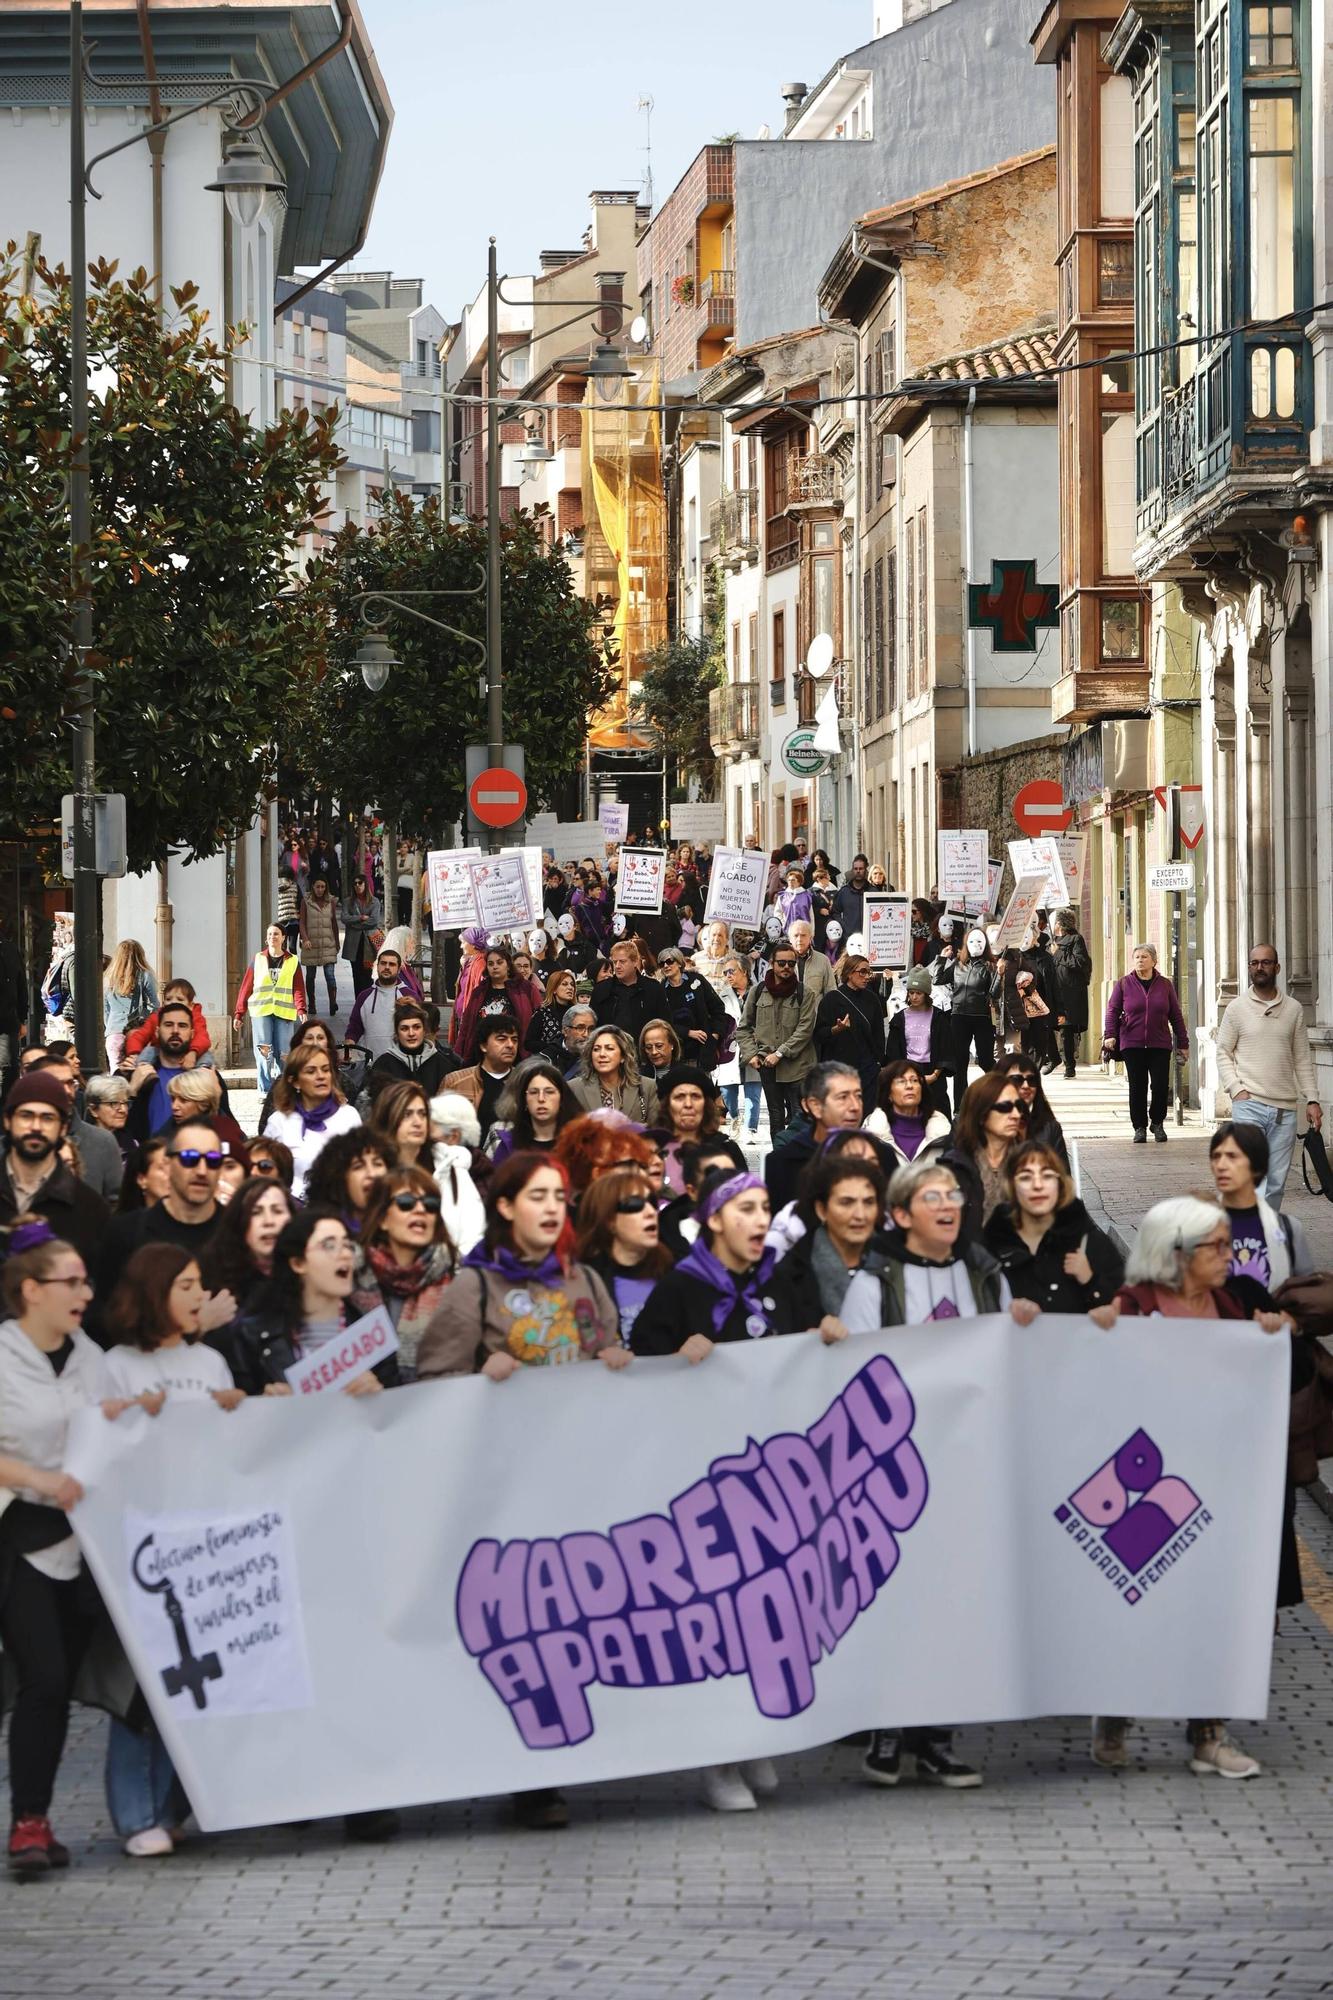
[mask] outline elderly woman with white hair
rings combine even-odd
[[[1268,1334],[1281,1332],[1289,1323],[1284,1315],[1273,1310],[1266,1290],[1251,1279],[1228,1276],[1232,1253],[1231,1225],[1226,1212],[1214,1203],[1190,1195],[1156,1203],[1143,1218],[1117,1301],[1123,1314],[1159,1318],[1252,1320]],[[1223,1719],[1189,1720],[1190,1768],[1196,1774],[1242,1779],[1257,1775],[1260,1764],[1229,1737]],[[1093,1721],[1092,1758],[1105,1769],[1120,1770],[1127,1764],[1126,1736],[1128,1717],[1100,1716]],[[1283,1541],[1291,1537],[1290,1559],[1296,1558],[1291,1510],[1284,1510]],[[1284,1547],[1280,1568],[1285,1570],[1289,1554]]]
[[[486,1226],[486,1209],[473,1177],[473,1156],[481,1146],[481,1131],[475,1108],[466,1097],[456,1093],[443,1093],[431,1100],[430,1113],[434,1176],[442,1198],[441,1218],[461,1260],[482,1239]]]

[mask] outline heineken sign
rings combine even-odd
[[[780,751],[780,764],[791,775],[804,779],[822,776],[830,770],[831,758],[815,747],[815,731],[813,727],[803,727],[790,732],[783,742]]]

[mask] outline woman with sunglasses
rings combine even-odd
[[[1108,1329],[1119,1315],[1115,1299],[1124,1276],[1124,1260],[1109,1237],[1094,1223],[1075,1193],[1066,1163],[1054,1148],[1040,1139],[1029,1139],[1011,1150],[1006,1166],[1007,1200],[991,1216],[983,1234],[986,1247],[1002,1266],[1014,1296],[1031,1300],[1046,1312],[1085,1313]]]
[[[650,1177],[636,1166],[621,1166],[593,1181],[579,1204],[575,1250],[580,1261],[601,1278],[616,1305],[621,1342],[628,1348],[635,1319],[658,1280],[672,1267],[672,1254],[661,1241],[656,1193]]]
[[[1007,1159],[1012,1147],[1027,1136],[1027,1113],[1014,1080],[995,1069],[978,1078],[965,1092],[951,1145],[942,1152],[938,1161],[954,1174],[965,1196],[964,1230],[970,1240],[979,1242],[986,1223],[1007,1197]]]
[[[497,1166],[515,1151],[552,1151],[562,1128],[583,1114],[561,1069],[549,1061],[531,1058],[516,1067],[497,1101],[495,1119],[486,1138],[485,1152]]]
[[[453,1277],[458,1258],[442,1219],[442,1198],[432,1176],[419,1167],[393,1171],[375,1182],[363,1219],[351,1309],[355,1317],[385,1305],[398,1333],[400,1367],[405,1380],[414,1375],[418,1342]]]
[[[367,1129],[394,1149],[399,1167],[406,1168],[430,1164],[430,1125],[429,1098],[423,1085],[417,1081],[406,1080],[385,1087],[375,1100]]]
[[[264,1128],[264,1136],[280,1139],[292,1152],[294,1163],[293,1191],[297,1199],[303,1198],[307,1174],[322,1148],[337,1134],[360,1126],[360,1116],[346,1100],[336,1081],[336,1073],[327,1053],[316,1043],[292,1049],[273,1095],[275,1108]]]
[[[1027,1118],[1026,1137],[1031,1140],[1039,1140],[1053,1149],[1067,1168],[1069,1163],[1067,1146],[1061,1125],[1046,1096],[1040,1067],[1026,1054],[1015,1052],[1001,1055],[995,1065],[996,1072],[1009,1078],[1013,1083],[1022,1101]]]
[[[56,1238],[44,1219],[20,1221],[2,1242],[4,1320],[0,1325],[0,1483],[8,1502],[0,1516],[0,1638],[17,1688],[9,1730],[10,1829],[7,1866],[21,1880],[69,1866],[70,1853],[52,1834],[49,1813],[68,1724],[73,1684],[100,1610],[66,1515],[83,1496],[80,1484],[63,1470],[70,1420],[78,1410],[98,1403],[111,1419],[132,1405],[115,1396],[105,1356],[80,1326],[93,1292],[83,1259],[71,1245]]]
[[[277,1184],[290,1193],[294,1172],[294,1161],[289,1148],[279,1141],[260,1137],[249,1141],[250,1176],[271,1184]]]

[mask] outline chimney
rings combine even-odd
[[[802,82],[789,82],[780,86],[780,94],[786,106],[784,125],[784,132],[789,131],[799,116],[804,102],[808,94],[808,86]]]

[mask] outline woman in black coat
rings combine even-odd
[[[1007,1164],[1008,1203],[993,1213],[982,1236],[986,1247],[999,1261],[1015,1297],[1030,1299],[1048,1312],[1089,1313],[1106,1327],[1115,1322],[1115,1298],[1124,1277],[1124,1261],[1109,1236],[1094,1224],[1076,1195],[1066,1167],[1052,1147],[1037,1139],[1016,1146]]]
[[[868,1112],[875,1105],[878,1077],[885,1060],[885,998],[872,973],[868,958],[848,953],[837,966],[837,986],[822,997],[815,1020],[813,1037],[818,1061],[841,1060],[857,1070],[861,1080],[863,1110]]]
[[[1050,956],[1051,1003],[1056,1017],[1056,1033],[1064,1063],[1064,1073],[1067,1078],[1075,1077],[1078,1042],[1089,1026],[1089,990],[1093,968],[1088,948],[1078,929],[1075,912],[1070,908],[1056,912],[1052,923],[1053,941]]]

